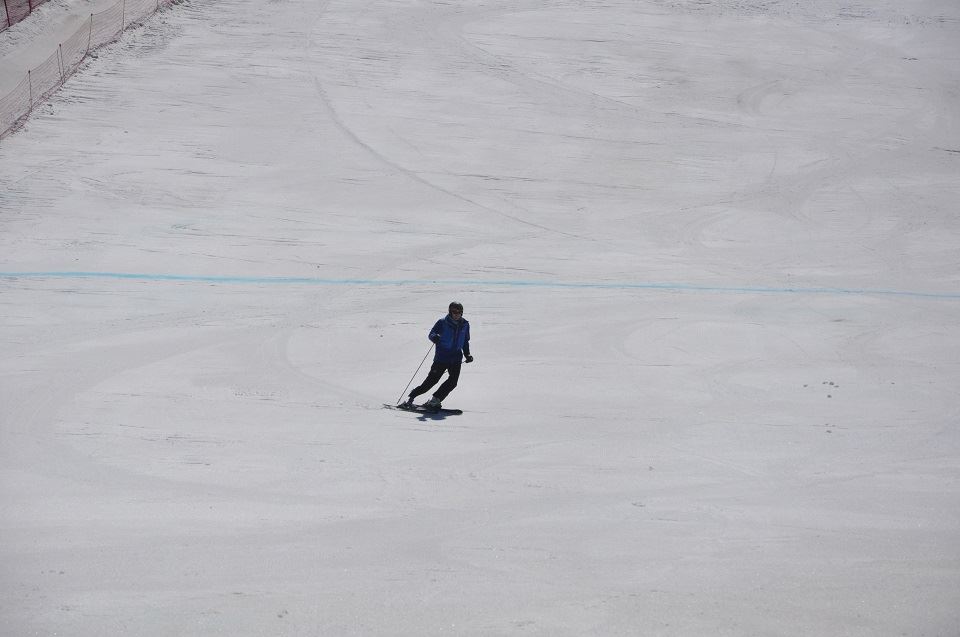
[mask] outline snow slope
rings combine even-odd
[[[161,13],[105,50],[0,147],[0,624],[11,635],[957,635],[960,631],[960,220],[960,65],[960,12],[954,2],[911,0],[900,3],[472,0],[462,2],[193,0]],[[466,414],[437,419],[389,410],[428,349],[427,331],[453,298],[465,303],[476,358],[447,402]]]

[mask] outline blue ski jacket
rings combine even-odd
[[[437,321],[430,332],[428,338],[436,344],[434,362],[440,362],[448,364],[461,364],[463,355],[469,356],[469,345],[470,335],[469,322],[462,317],[459,322],[454,322],[449,314]]]

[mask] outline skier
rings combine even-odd
[[[424,382],[410,392],[407,400],[400,405],[401,408],[410,409],[416,408],[413,402],[416,397],[429,391],[440,379],[446,371],[449,377],[423,406],[429,410],[439,411],[442,402],[453,389],[457,386],[463,360],[468,363],[474,361],[469,348],[470,333],[469,322],[463,318],[463,305],[457,302],[451,302],[448,308],[448,314],[436,322],[430,331],[428,337],[435,345],[434,361]]]

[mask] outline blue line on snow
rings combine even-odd
[[[941,292],[924,292],[878,289],[742,286],[715,286],[694,284],[619,282],[602,283],[518,280],[437,280],[395,279],[387,280],[365,279],[336,279],[305,277],[275,277],[188,275],[108,272],[58,271],[36,272],[0,272],[0,278],[7,279],[33,278],[38,279],[107,279],[225,284],[283,285],[315,285],[396,286],[432,285],[467,287],[494,286],[505,287],[646,290],[771,294],[799,294],[872,295],[897,296],[939,299],[960,299],[960,293]]]

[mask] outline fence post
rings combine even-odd
[[[28,75],[29,97],[29,103],[30,109],[32,109],[33,103],[32,79],[32,78],[30,69],[28,71]]]
[[[122,0],[121,19],[121,34],[125,29],[125,0]]]
[[[65,81],[64,70],[64,66],[62,56],[62,42],[58,46],[58,64],[60,72],[61,78],[61,85]]]
[[[7,0],[3,0],[7,26],[8,27],[12,26],[10,22],[9,10],[7,4]]]
[[[90,24],[88,36],[88,45],[84,55],[88,54],[90,49],[92,38],[93,12],[90,15]]]

